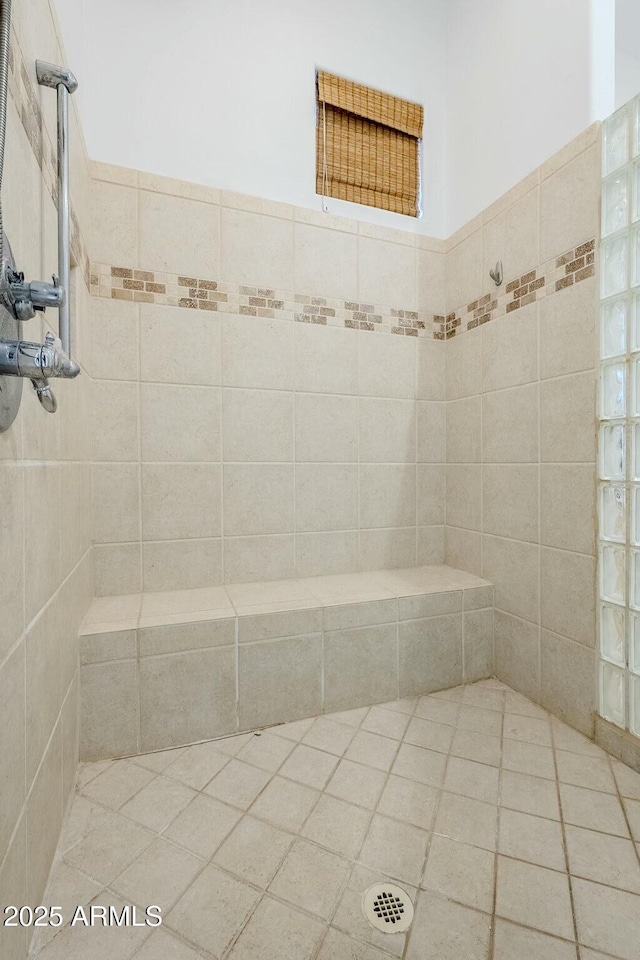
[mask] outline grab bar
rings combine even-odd
[[[69,130],[68,107],[69,97],[77,88],[78,84],[74,75],[69,69],[38,60],[36,60],[36,74],[39,85],[55,88],[57,93],[57,155],[58,177],[58,284],[62,287],[63,296],[59,311],[59,334],[63,351],[71,357],[70,300],[70,211],[69,188],[69,150],[68,146]]]

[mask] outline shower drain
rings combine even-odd
[[[385,933],[401,933],[407,931],[413,919],[413,904],[406,892],[398,886],[390,883],[379,883],[371,886],[362,894],[362,911],[364,916],[374,928]]]

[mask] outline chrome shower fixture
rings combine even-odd
[[[496,286],[500,286],[503,281],[503,268],[502,261],[498,260],[495,267],[489,271],[490,278],[493,280]]]
[[[1,378],[29,378],[46,412],[55,413],[57,403],[48,381],[52,378],[75,378],[80,372],[80,367],[71,357],[70,298],[70,232],[68,96],[77,89],[77,80],[69,69],[36,60],[36,75],[40,85],[55,88],[57,93],[58,207],[58,276],[53,276],[51,283],[40,281],[25,281],[24,274],[17,271],[0,222],[0,432],[8,428],[17,414],[22,391]],[[49,332],[41,344],[20,339],[20,325],[49,307],[57,308],[59,312],[59,339]],[[6,88],[6,64],[2,63],[3,79]],[[0,121],[4,130],[6,117],[2,115]]]

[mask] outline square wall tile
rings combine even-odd
[[[595,448],[596,426],[595,422],[596,386],[595,375],[592,371],[541,382],[540,390],[541,460],[548,462],[590,462],[595,460]]]
[[[138,374],[138,305],[130,302],[102,297],[90,297],[86,319],[89,344],[87,363],[91,376],[96,379],[136,381]],[[126,264],[133,262],[127,259]],[[109,260],[110,263],[120,262]]]
[[[465,464],[448,464],[446,471],[446,517],[448,525],[475,530],[480,530],[481,516],[481,465]]]
[[[595,364],[596,353],[594,347],[596,336],[596,282],[594,278],[581,281],[556,293],[552,296],[543,298],[540,305],[540,374],[543,379],[592,369]]]
[[[419,338],[417,346],[416,395],[420,400],[442,401],[446,399],[446,357],[445,352],[448,346],[442,341],[438,341],[425,338]]]
[[[593,555],[595,547],[595,464],[541,464],[540,470],[541,492],[540,504],[541,514],[541,543],[553,547]]]
[[[238,650],[239,717],[240,729],[248,729],[293,720],[321,713],[322,657],[322,637],[320,633],[278,640],[242,644]],[[288,679],[283,685],[283,677]]]
[[[91,397],[91,452],[93,461],[131,461],[138,459],[138,387],[136,383],[100,380],[94,380],[92,384]]]
[[[308,224],[295,223],[294,263],[295,273],[295,289],[300,292],[334,298],[352,300],[358,299],[358,239],[355,234],[334,230],[330,230]]]
[[[140,538],[140,491],[139,466],[135,463],[99,463],[92,466],[92,520],[94,541],[101,542],[133,541]]]
[[[360,545],[360,570],[403,568],[416,565],[416,527],[407,528],[396,528],[365,530],[361,530],[359,535]]]
[[[91,254],[99,262],[114,265],[128,266],[137,265],[137,222],[136,218],[137,192],[132,188],[90,179],[91,228]]]
[[[293,394],[269,390],[249,390],[225,388],[222,397],[223,453],[225,461],[281,462],[293,460],[293,449],[294,407]]]
[[[539,470],[536,464],[509,464],[499,465],[485,464],[482,469],[483,473],[483,528],[485,533],[497,536],[536,542],[539,535]]]
[[[446,458],[446,404],[442,402],[417,401],[416,406],[416,457],[418,462],[433,463],[444,463]]]
[[[359,406],[359,445],[361,462],[406,463],[416,462],[416,416],[414,401],[361,398]]]
[[[403,621],[399,625],[399,697],[422,695],[440,689],[453,686],[462,682],[462,614],[454,614],[420,620]]]
[[[136,593],[142,591],[142,545],[138,542],[121,544],[94,544],[93,551],[94,581],[95,595],[99,597]]]
[[[328,712],[395,699],[397,695],[397,624],[381,624],[350,630],[326,633],[324,639],[324,707]]]
[[[210,586],[222,582],[222,544],[220,539],[209,539],[200,538],[189,540],[145,541],[142,546],[143,584],[145,591],[156,591],[190,589]]]
[[[539,189],[536,187],[486,224],[483,229],[483,276],[487,276],[490,269],[494,268],[497,260],[504,258],[504,274],[507,281],[523,275],[534,266],[538,256],[539,224]]]
[[[525,696],[537,702],[539,694],[539,670],[540,630],[538,626],[496,610],[495,615],[495,670],[498,678]]]
[[[486,325],[467,332],[462,336],[458,336],[446,342],[446,400],[453,400],[476,395],[481,393],[483,388],[483,371],[482,350],[483,336],[487,329]],[[494,321],[489,327],[499,321]]]
[[[417,486],[417,524],[422,525],[432,525],[445,524],[445,491],[446,469],[444,464],[418,464],[416,468]]]
[[[295,398],[295,446],[297,462],[336,462],[345,463],[356,462],[358,458],[358,400],[354,397],[332,396],[298,393]]]
[[[81,690],[80,755],[83,760],[90,761],[134,754],[139,750],[138,730],[139,716],[137,660],[132,660],[87,664],[81,667]]]
[[[416,339],[389,335],[384,335],[373,332],[368,335],[364,332],[359,334],[358,345],[358,379],[360,395],[392,398],[411,399],[415,398],[416,380],[416,358],[417,352]]]
[[[478,396],[449,402],[446,406],[446,455],[447,463],[475,463],[481,460],[481,442],[482,432],[481,428],[482,408],[482,399]]]
[[[295,538],[293,534],[279,535],[224,537],[224,569],[226,582],[287,579],[296,575],[296,561]]]
[[[220,459],[220,390],[216,388],[143,383],[140,388],[141,400],[141,435],[142,459],[148,461],[211,461]]]
[[[360,468],[360,525],[365,528],[392,527],[415,525],[416,495],[416,478],[415,467],[398,464],[362,464]]]
[[[595,625],[596,565],[593,557],[543,547],[541,551],[541,625],[556,633],[568,637],[590,647],[595,647]]]
[[[596,681],[596,666],[593,649],[552,633],[546,630],[541,631],[541,663],[540,702],[542,706],[589,737],[593,737]]]
[[[538,379],[538,303],[532,303],[504,317],[497,318],[482,327],[482,380],[484,392],[532,382]]]
[[[413,311],[417,308],[416,285],[416,258],[414,245],[407,246],[369,237],[360,236],[358,240],[358,286],[360,300],[369,303],[395,306]]]
[[[223,280],[264,287],[293,290],[293,222],[286,220],[222,207],[220,228],[221,236],[221,273]]]
[[[487,536],[483,537],[483,576],[495,585],[495,603],[497,608],[531,621],[538,621],[539,587],[539,548],[538,544]]]
[[[143,303],[139,305],[140,313],[140,377],[142,381],[165,383],[215,386],[221,384],[222,368],[221,337],[222,319],[208,312],[177,307]]]
[[[539,455],[538,430],[539,426],[538,383],[485,394],[482,399],[482,458],[484,462],[498,463],[537,462]]]
[[[221,466],[217,464],[189,463],[144,463],[142,467],[142,535],[144,540],[160,540],[217,537],[221,532]]]
[[[220,271],[220,240],[219,207],[213,205],[171,195],[138,190],[138,237],[140,265],[147,269],[203,278],[216,278]]]
[[[358,468],[356,464],[297,464],[295,474],[296,532],[308,532],[330,530],[348,530],[357,528],[358,520]]]
[[[143,658],[140,662],[140,714],[141,748],[143,752],[212,738],[235,732],[236,727],[235,704],[235,668],[233,647],[220,647],[212,649],[165,656]]]
[[[289,321],[226,314],[223,319],[223,385],[259,389],[289,390],[293,388],[294,380],[293,351],[293,332],[294,324]]]
[[[587,239],[599,235],[599,207],[600,187],[598,145],[594,144],[541,183],[540,199],[540,255],[543,262],[561,254]]]
[[[358,346],[363,337],[360,331],[329,327],[318,327],[309,324],[293,323],[293,337],[295,349],[295,389],[311,393],[322,393],[354,395],[358,393]]]
[[[291,532],[294,528],[294,473],[292,464],[233,464],[225,463],[224,468],[224,536],[250,535]]]

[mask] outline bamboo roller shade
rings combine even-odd
[[[412,216],[418,216],[419,170],[419,140],[422,136],[423,107],[319,70],[317,77],[317,94],[318,102],[316,136],[316,193],[376,207]]]

